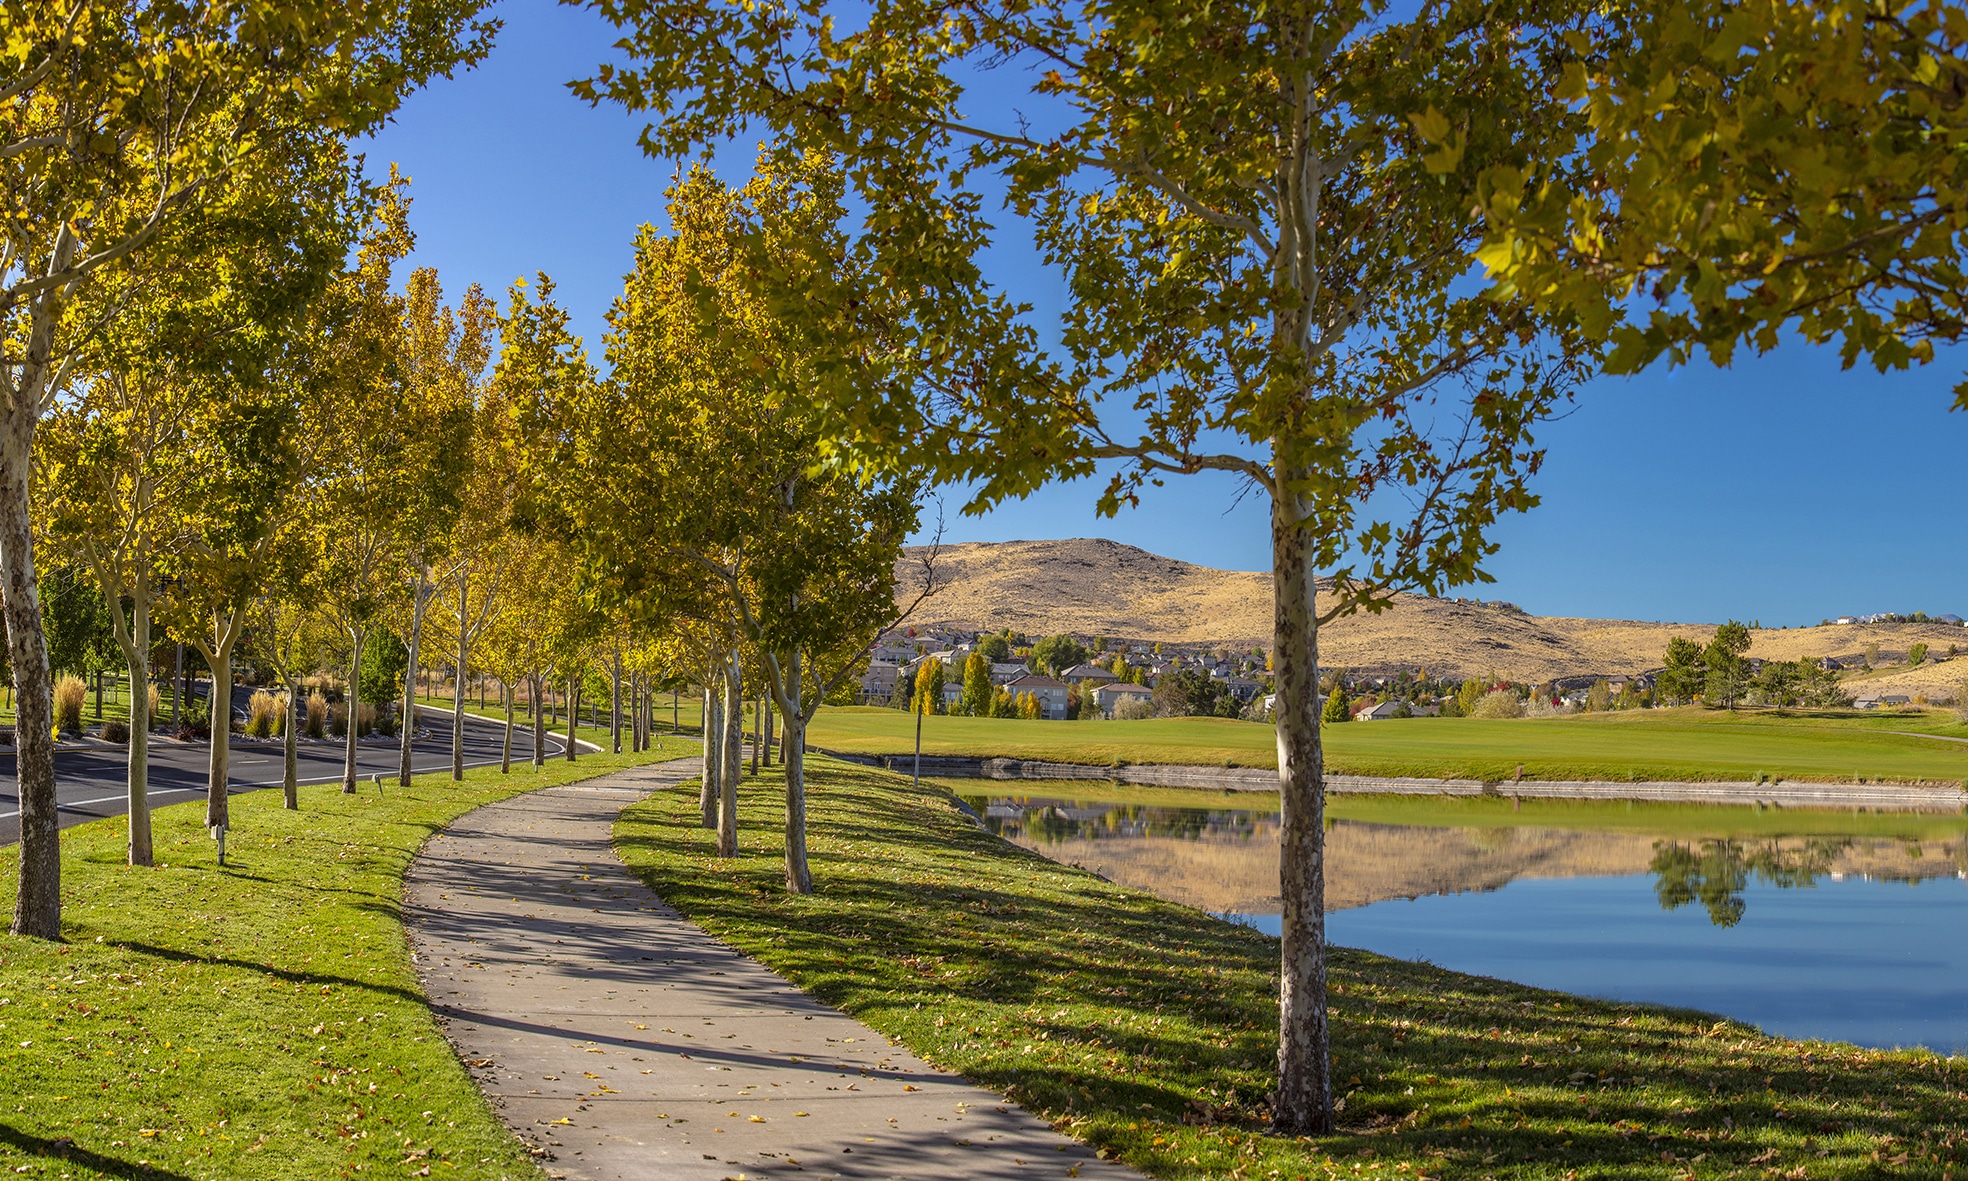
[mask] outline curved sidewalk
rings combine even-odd
[[[757,1178],[950,1178],[1137,1177],[997,1096],[922,1062],[898,1044],[808,996],[680,917],[628,873],[612,852],[611,827],[622,806],[693,777],[694,765],[671,763],[517,797],[464,815],[427,844],[407,876],[405,910],[414,962],[447,1037],[505,1122],[543,1157],[550,1176],[591,1181]]]

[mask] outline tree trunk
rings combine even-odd
[[[1333,1130],[1323,885],[1323,772],[1316,673],[1318,654],[1314,575],[1307,536],[1292,502],[1274,496],[1272,533],[1274,554],[1276,731],[1282,811],[1280,873],[1282,946],[1279,1009],[1279,1082],[1272,1129],[1282,1135],[1327,1135]]]
[[[211,675],[211,695],[208,716],[210,736],[206,827],[229,826],[229,756],[231,681],[230,656],[232,644],[230,639],[207,658]]]
[[[353,644],[348,689],[344,701],[346,719],[345,736],[345,759],[342,791],[346,794],[356,793],[357,773],[359,693],[362,652],[369,628],[363,627],[350,627],[350,632]]]
[[[454,781],[462,781],[464,777],[464,719],[466,704],[465,670],[468,666],[470,639],[467,614],[468,598],[467,594],[468,584],[465,576],[461,573],[459,579],[457,670],[454,687],[454,711],[452,727],[452,777]]]
[[[619,755],[622,751],[622,727],[623,715],[621,699],[622,685],[620,652],[618,647],[612,655],[611,710],[611,731],[612,753]]]
[[[505,713],[501,767],[501,775],[510,775],[515,716],[513,688],[501,677],[501,689]]]
[[[19,883],[12,929],[14,934],[59,939],[61,914],[59,825],[52,737],[52,691],[34,561],[30,501],[31,446],[39,398],[39,385],[22,383],[0,421],[0,582],[16,698],[15,750],[20,854]],[[48,340],[37,340],[45,351]]]
[[[760,748],[763,742],[763,698],[755,697],[752,703],[752,718],[753,722],[750,764],[750,773],[756,776],[760,768]]]
[[[172,724],[174,729],[181,729],[185,723],[185,684],[184,646],[181,642],[176,647],[173,688]]]
[[[282,782],[284,805],[288,810],[298,810],[297,747],[297,732],[300,726],[302,703],[298,687],[290,676],[287,680],[287,716],[284,728],[283,759],[283,778]]]
[[[413,593],[413,609],[407,644],[407,665],[404,683],[404,706],[399,728],[399,782],[402,787],[410,786],[412,775],[413,751],[413,733],[416,717],[416,691],[419,672],[421,631],[424,615],[435,588],[427,588],[424,574],[420,569]]]
[[[700,811],[703,828],[717,828],[718,795],[722,778],[720,763],[721,739],[713,736],[722,734],[715,721],[717,710],[711,679],[707,677],[704,691],[701,732],[702,736],[702,786],[700,796]]]
[[[812,894],[813,887],[807,850],[803,744],[805,726],[803,665],[796,649],[779,667],[781,703],[787,747],[782,761],[785,786],[785,823],[784,836],[786,889],[793,894]]]
[[[717,854],[723,858],[737,855],[737,790],[743,767],[742,742],[744,699],[739,650],[734,646],[727,658],[723,715],[720,802],[717,831]]]
[[[579,684],[575,678],[569,677],[567,694],[567,741],[565,751],[565,757],[568,762],[576,762],[577,754],[576,746],[578,730],[578,698]]]
[[[545,763],[545,716],[541,708],[540,698],[542,694],[543,676],[536,670],[530,677],[529,690],[532,699],[533,755],[533,766],[537,769],[543,768]]]
[[[773,745],[774,741],[776,704],[768,694],[764,701],[764,716],[761,737],[765,766],[770,767],[773,763]]]
[[[125,650],[132,686],[129,710],[129,735],[127,745],[127,774],[128,860],[132,866],[151,866],[154,858],[151,812],[147,792],[148,768],[148,740],[151,721],[147,689],[148,685],[150,649],[150,622],[147,590],[139,587],[132,592],[131,641]],[[145,691],[138,691],[139,684],[145,686]]]
[[[100,723],[103,717],[103,670],[97,669],[94,675],[94,716],[96,721]]]

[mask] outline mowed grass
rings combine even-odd
[[[533,1179],[544,1175],[491,1113],[432,1019],[408,957],[401,912],[402,877],[421,844],[448,821],[482,803],[676,754],[659,750],[640,756],[590,756],[500,776],[496,767],[470,770],[462,786],[439,774],[346,797],[334,786],[302,787],[300,811],[286,812],[276,789],[234,797],[227,867],[217,867],[199,801],[155,812],[156,869],[123,865],[126,828],[121,818],[82,825],[63,833],[65,943],[0,937],[0,1173],[75,1178],[316,1179],[357,1176]],[[19,853],[0,850],[0,904],[11,914]]]
[[[1938,711],[1900,715],[1731,713],[1688,708],[1518,720],[1416,718],[1329,725],[1323,731],[1328,771],[1346,774],[1502,781],[1518,774],[1536,780],[1747,780],[1762,775],[1772,779],[1954,783],[1968,782],[1968,745],[1945,739],[1968,736],[1968,726]],[[1067,722],[934,716],[923,719],[924,754],[1000,757],[1097,765],[1170,763],[1275,768],[1275,735],[1269,725],[1213,718]],[[844,754],[907,754],[915,744],[912,715],[879,706],[822,709],[810,729],[809,745]]]
[[[1949,1177],[1963,1154],[1968,1062],[1917,1052],[1886,1053],[1764,1037],[1746,1026],[1695,1013],[1591,1001],[1342,949],[1332,957],[1334,1064],[1344,1098],[1340,1134],[1315,1141],[1265,1133],[1275,1047],[1277,941],[1015,848],[979,830],[939,786],[816,758],[812,768],[811,841],[818,895],[790,898],[781,887],[778,796],[768,779],[745,783],[740,858],[717,860],[689,790],[664,792],[626,811],[616,828],[617,851],[661,896],[718,936],[931,1060],[1026,1105],[1059,1128],[1158,1178],[1608,1179]]]

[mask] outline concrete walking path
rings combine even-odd
[[[785,1178],[1138,1178],[997,1096],[938,1069],[706,935],[634,879],[612,853],[611,826],[624,805],[693,777],[694,761],[641,768],[492,804],[462,817],[428,843],[406,878],[406,916],[414,962],[445,1033],[505,1122],[543,1156],[549,1176],[595,1181]]]

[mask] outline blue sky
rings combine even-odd
[[[1724,370],[1701,366],[1596,382],[1582,391],[1570,415],[1543,430],[1550,454],[1536,486],[1545,503],[1496,532],[1503,549],[1488,565],[1497,585],[1458,593],[1510,600],[1538,614],[1700,621],[1735,617],[1791,626],[1858,611],[1968,612],[1968,554],[1956,523],[1968,498],[1968,416],[1947,411],[1959,369],[1943,364],[1908,374],[1841,373],[1835,356],[1796,345]],[[545,269],[597,355],[605,311],[630,263],[634,229],[660,217],[671,165],[641,157],[634,138],[642,123],[612,108],[589,109],[563,87],[610,55],[611,32],[596,16],[537,0],[506,0],[496,9],[507,22],[490,60],[477,70],[414,95],[394,123],[364,147],[378,176],[395,160],[412,177],[418,265],[436,266],[452,295],[476,281],[497,295],[516,277]],[[1268,569],[1268,527],[1262,503],[1237,499],[1233,481],[1198,476],[1152,491],[1140,509],[1106,521],[1093,514],[1097,483],[1061,485],[977,519],[959,517],[949,500],[946,538],[959,541],[1104,536],[1200,564],[1237,569]],[[1013,250],[993,262],[994,277],[1046,309],[1059,286]],[[750,154],[733,152],[720,162],[743,167]]]

